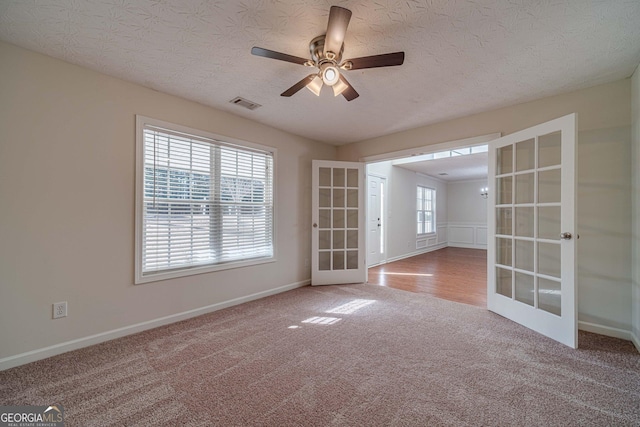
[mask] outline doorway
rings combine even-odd
[[[386,220],[385,216],[386,208],[386,198],[387,180],[384,176],[373,174],[367,174],[368,199],[367,222],[367,234],[368,248],[367,261],[368,267],[378,265],[386,261],[386,248],[385,250],[386,241],[385,237],[386,231]]]
[[[385,158],[372,159],[367,165],[367,264],[369,268],[369,283],[422,293],[486,308],[486,201],[482,191],[487,185],[487,142],[500,136],[493,134],[421,148],[419,151],[394,153]],[[421,199],[419,189],[427,188],[432,192],[431,205],[418,207]],[[469,271],[462,271],[460,264],[469,267]],[[381,186],[384,202],[379,202]],[[460,211],[455,216],[451,210]],[[382,186],[379,177],[384,177]],[[457,197],[451,197],[454,190]]]

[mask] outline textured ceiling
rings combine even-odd
[[[361,140],[462,116],[629,77],[640,61],[640,0],[592,0],[426,0],[324,1],[302,0],[100,0],[0,0],[0,39],[8,42],[161,91],[173,94],[240,115],[305,137],[338,145]],[[251,47],[258,46],[307,58],[309,41],[326,30],[329,7],[334,4],[351,9],[353,16],[346,35],[344,59],[405,50],[404,66],[352,71],[345,75],[361,96],[350,103],[341,97],[334,98],[327,87],[318,98],[306,89],[287,99],[278,95],[309,73],[309,68],[250,55]],[[227,102],[238,95],[263,105],[253,112]]]

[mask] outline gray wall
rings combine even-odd
[[[447,183],[448,201],[448,222],[463,224],[467,223],[476,224],[486,224],[487,220],[487,199],[482,198],[480,194],[480,189],[487,186],[487,179],[481,179],[477,180],[467,180]]]
[[[578,132],[578,191],[577,200],[579,241],[577,257],[578,263],[578,301],[579,317],[581,321],[630,331],[631,323],[631,195],[630,128],[626,126],[613,128]]]

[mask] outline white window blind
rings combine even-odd
[[[273,153],[173,131],[145,124],[143,128],[143,152],[144,164],[140,271],[143,277],[160,273],[239,261],[273,257]]]
[[[417,186],[417,234],[435,233],[435,190],[433,189],[421,186]]]

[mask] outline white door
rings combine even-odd
[[[367,243],[368,247],[367,266],[373,266],[379,264],[385,260],[384,237],[385,230],[384,205],[386,178],[373,175],[367,175],[368,203],[368,213],[367,217],[368,227]]]
[[[365,259],[365,227],[364,163],[314,160],[312,166],[312,285],[355,283],[364,283],[367,279],[367,271]]]
[[[498,139],[489,143],[488,253],[488,309],[573,348],[577,348],[576,242],[576,132],[577,115],[571,114]]]

